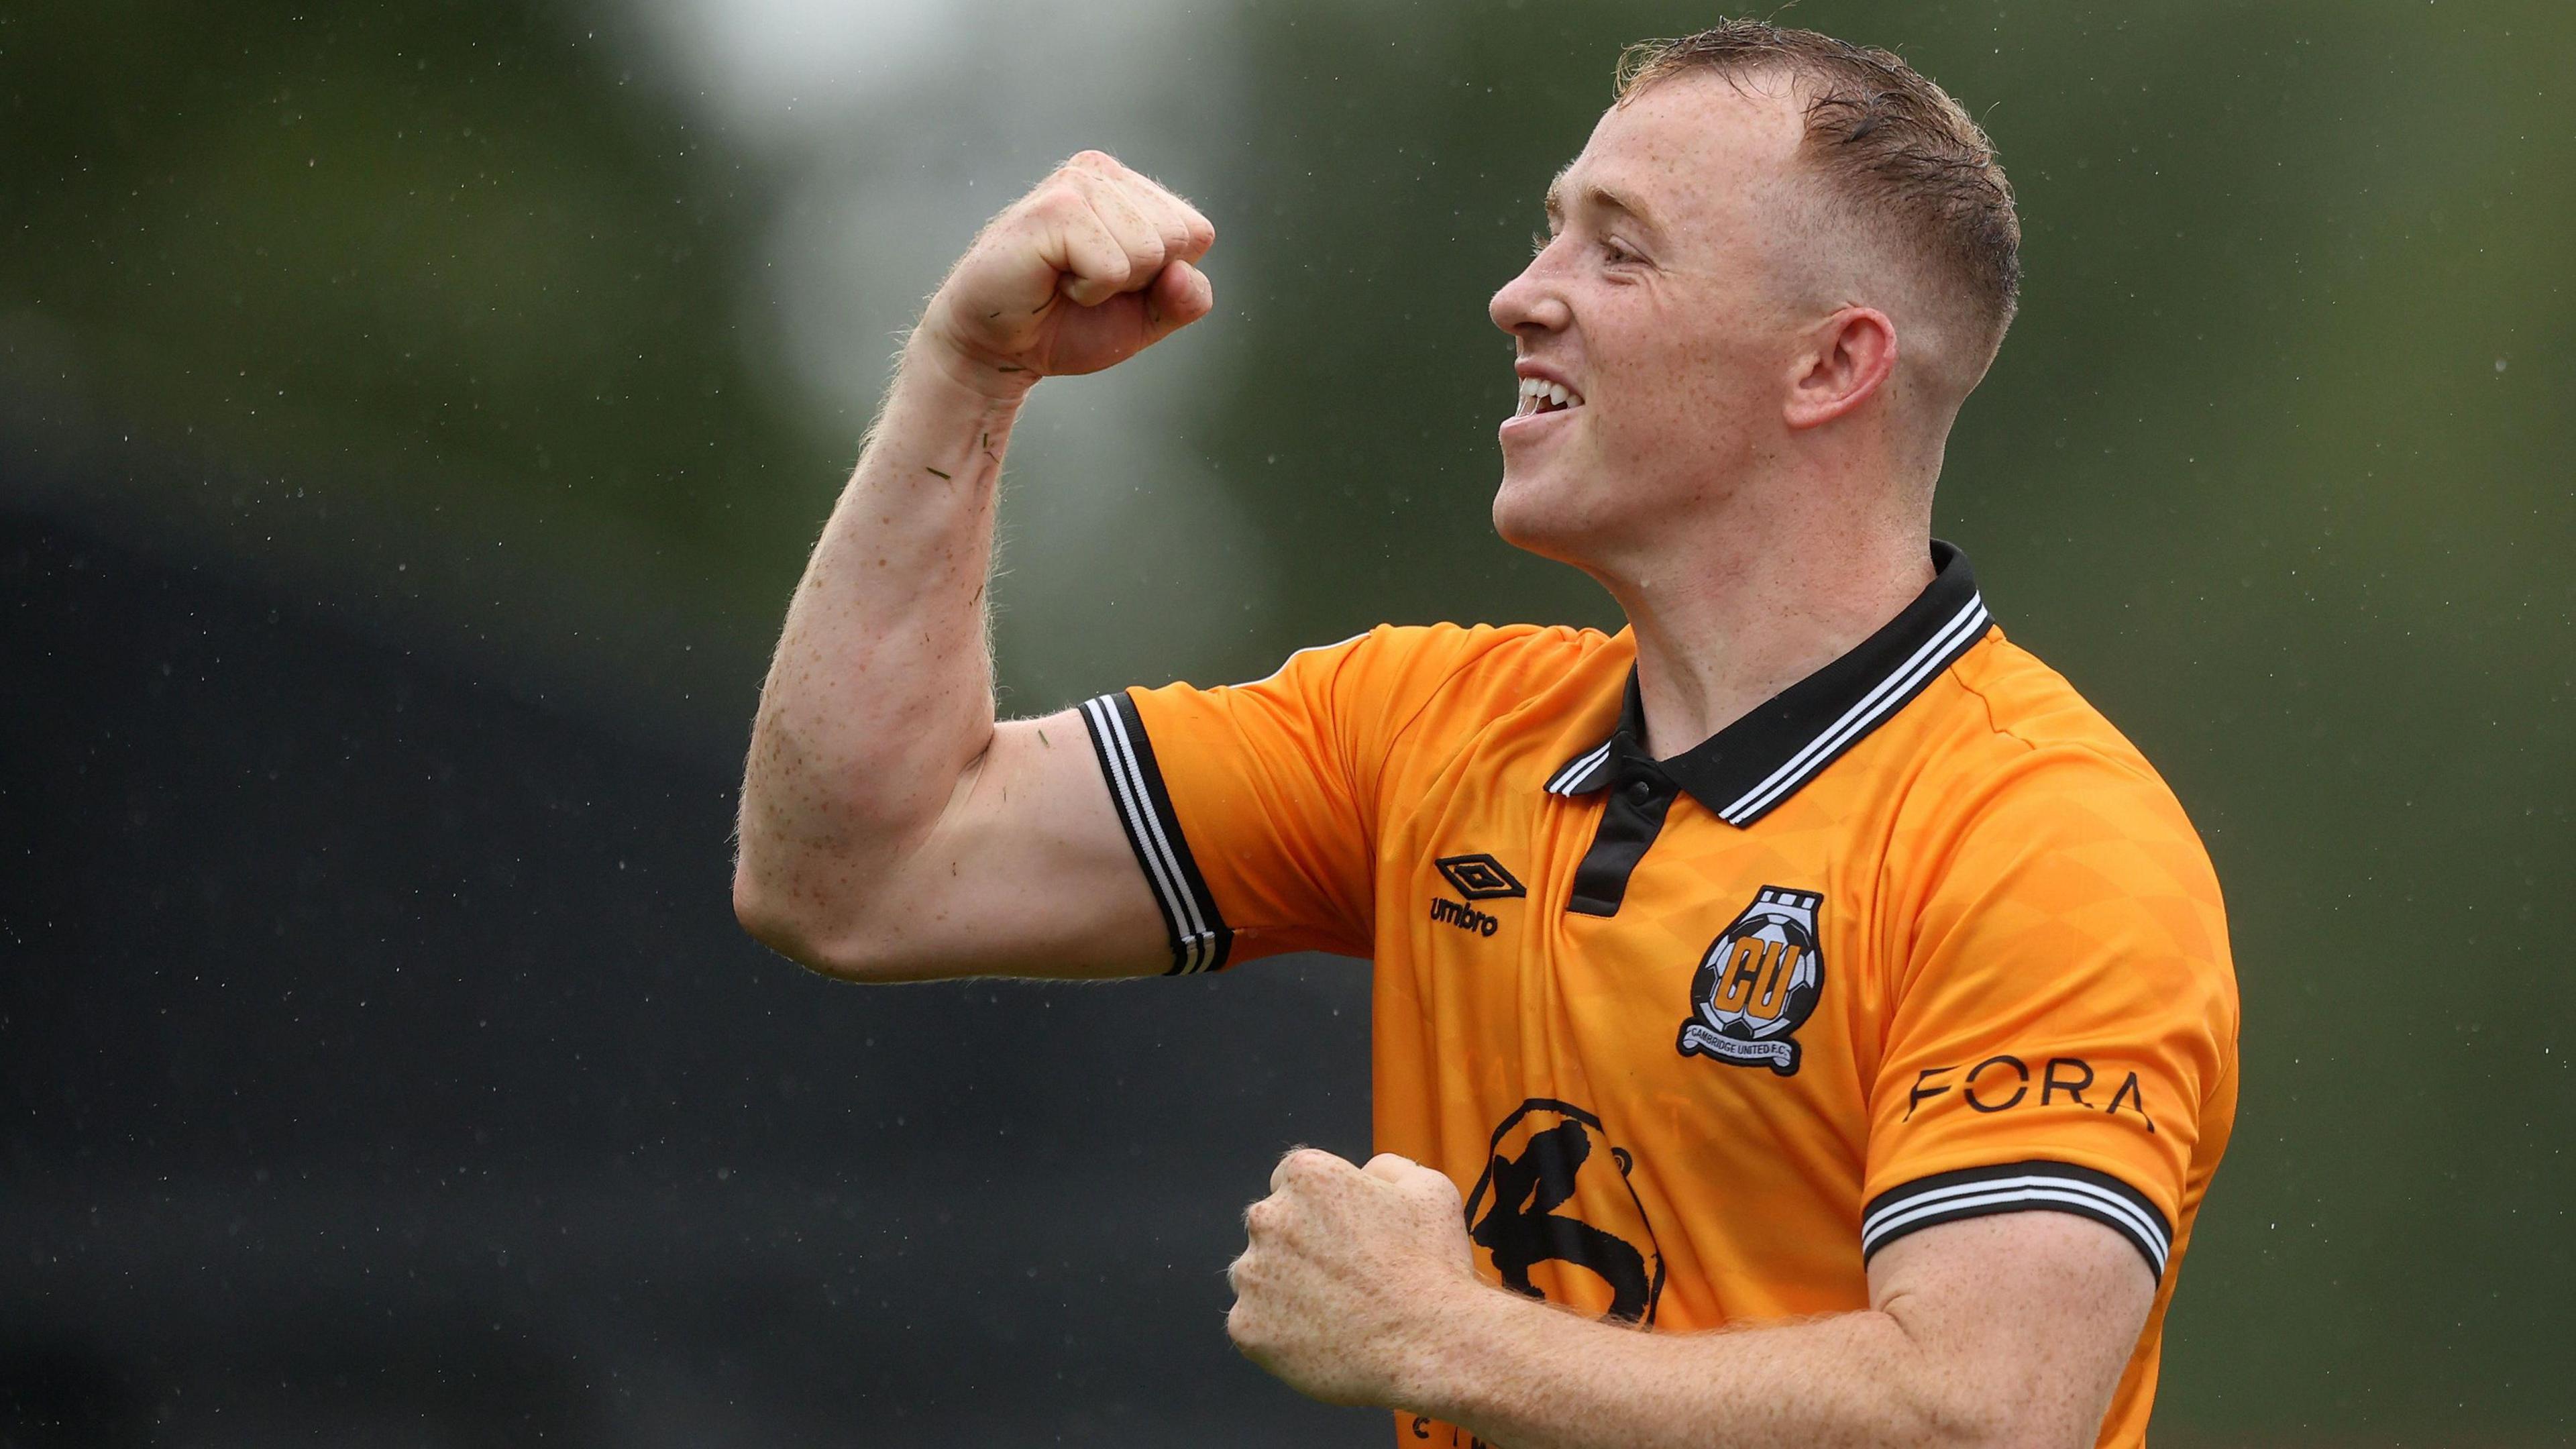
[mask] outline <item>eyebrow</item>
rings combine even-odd
[[[1633,218],[1651,231],[1660,232],[1651,214],[1637,201],[1597,181],[1583,186],[1580,201],[1587,207],[1618,212]],[[1566,209],[1565,177],[1572,167],[1570,163],[1551,179],[1544,196],[1544,212],[1552,223],[1561,223]]]

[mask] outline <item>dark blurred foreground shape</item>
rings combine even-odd
[[[1349,1424],[1270,1385],[1225,1343],[1223,1264],[1240,1247],[1239,1211],[1292,1140],[1366,1148],[1365,967],[1278,962],[1226,982],[846,988],[810,976],[747,943],[726,910],[730,762],[643,750],[347,627],[329,608],[260,592],[46,519],[0,512],[0,797],[8,868],[0,1028],[10,1106],[0,1230],[0,1443],[34,1445],[343,1443],[804,1444],[1316,1442]]]

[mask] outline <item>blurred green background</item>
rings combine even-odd
[[[1218,224],[1216,317],[1116,374],[1046,384],[1013,451],[998,631],[1010,707],[1033,712],[1121,682],[1257,676],[1289,650],[1389,619],[1616,621],[1587,580],[1505,549],[1484,520],[1512,378],[1484,301],[1524,261],[1542,184],[1584,141],[1623,41],[1697,28],[1719,11],[1650,3],[825,4],[815,0],[644,0],[313,8],[130,2],[0,7],[0,384],[15,445],[60,466],[0,481],[21,506],[67,512],[314,595],[363,597],[422,646],[494,660],[531,693],[705,751],[738,748],[768,637],[865,426],[899,331],[979,221],[1079,145],[1101,145],[1192,195]],[[2176,1444],[2565,1443],[2574,1434],[2576,975],[2571,969],[2576,666],[2576,8],[2551,0],[1970,5],[1810,0],[1779,18],[1897,49],[1983,119],[2020,193],[2028,280],[2020,320],[1952,440],[1938,527],[1968,549],[2003,626],[2071,677],[2164,770],[2205,834],[2228,892],[2244,1000],[2244,1115],[2202,1220],[2171,1325],[2157,1429]]]

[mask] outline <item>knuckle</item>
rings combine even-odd
[[[1058,180],[1044,184],[1031,194],[1025,209],[1035,216],[1048,221],[1061,221],[1087,212],[1090,205],[1079,189],[1069,183]]]

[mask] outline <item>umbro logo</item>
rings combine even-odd
[[[1491,937],[1498,931],[1500,923],[1496,917],[1459,902],[1436,897],[1430,904],[1430,920],[1439,923],[1448,924],[1485,937]]]
[[[1491,854],[1477,853],[1440,858],[1436,862],[1437,867],[1453,888],[1467,901],[1526,897],[1526,888]]]
[[[1524,886],[1490,854],[1477,853],[1440,858],[1435,863],[1444,878],[1467,902],[1527,896]],[[1496,917],[1457,900],[1435,899],[1430,903],[1430,919],[1488,938],[1496,934],[1501,924]]]

